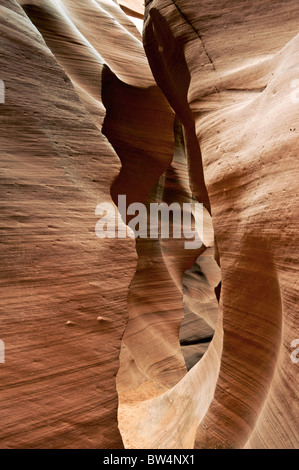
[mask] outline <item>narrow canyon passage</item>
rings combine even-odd
[[[0,190],[2,216],[1,239],[1,289],[0,344],[5,350],[5,363],[0,359],[0,446],[4,448],[149,449],[298,448],[299,437],[298,368],[290,347],[299,336],[298,299],[299,64],[299,1],[151,0],[81,0],[0,0],[0,149],[1,153]],[[160,217],[152,237],[152,208],[160,205]],[[108,220],[105,238],[97,235],[99,217]],[[190,233],[199,235],[202,243],[190,249]],[[107,231],[110,226],[125,229],[125,236]],[[202,227],[198,225],[196,208],[202,203]],[[118,205],[125,196],[126,221]],[[113,208],[104,217],[98,206]],[[169,234],[163,233],[167,219]]]

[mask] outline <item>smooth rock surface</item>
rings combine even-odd
[[[297,448],[299,440],[298,417],[298,364],[291,362],[291,342],[299,337],[298,304],[298,139],[299,119],[296,87],[299,77],[299,8],[297,0],[284,1],[149,0],[145,6],[138,0],[0,0],[0,78],[5,86],[5,101],[0,103],[1,203],[1,289],[0,337],[5,347],[5,363],[0,365],[0,448],[186,448]],[[203,245],[195,250],[185,250],[185,238],[96,238],[95,226],[100,216],[94,212],[99,203],[117,204],[119,195],[125,195],[127,204],[143,202],[148,212],[152,203],[204,203]],[[123,224],[115,211],[116,224]],[[170,230],[175,224],[174,217],[170,219]]]

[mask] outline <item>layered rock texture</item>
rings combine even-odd
[[[118,369],[120,344],[127,318],[127,290],[135,270],[136,259],[133,240],[98,240],[95,235],[95,209],[98,203],[110,201],[110,186],[119,173],[119,159],[101,132],[104,108],[100,101],[103,61],[95,48],[75,24],[93,11],[88,5],[81,10],[82,18],[76,16],[76,7],[71,22],[71,14],[60,2],[23,2],[23,8],[15,1],[0,1],[1,78],[5,84],[5,104],[0,105],[1,123],[1,205],[2,209],[1,254],[1,338],[5,344],[5,364],[1,364],[0,444],[2,448],[99,448],[114,448],[123,446],[117,423],[117,396],[114,379]]]
[[[0,336],[5,348],[5,362],[0,364],[0,448],[253,448],[298,448],[298,364],[291,361],[291,342],[299,337],[298,304],[298,252],[299,2],[248,1],[150,0],[144,6],[137,0],[0,0],[0,96],[1,208],[1,295]],[[116,207],[121,196],[125,194],[127,207],[137,202],[145,204],[145,222],[149,222],[150,203],[203,203],[202,246],[186,250],[184,237],[96,238],[97,204],[114,204],[115,212],[108,217],[119,227],[132,219],[134,212],[122,221]],[[175,214],[170,219],[170,230],[176,226]]]

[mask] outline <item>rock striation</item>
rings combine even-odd
[[[5,362],[0,364],[0,448],[248,448],[297,448],[299,443],[297,378],[299,365],[291,361],[291,342],[299,336],[298,305],[298,196],[299,8],[297,0],[283,2],[180,0],[148,0],[144,7],[139,0],[0,0],[0,99],[1,209],[1,295],[0,336],[5,348]],[[132,220],[133,213],[124,221],[117,212],[118,196],[126,196],[126,208],[137,202],[146,205],[145,223],[149,223],[150,204],[203,203],[202,247],[187,250],[184,237],[97,238],[95,231],[100,203],[113,205],[115,214],[108,214],[116,227]],[[176,226],[175,214],[170,217],[170,233]]]
[[[223,321],[223,335],[220,368],[213,399],[196,433],[195,448],[226,448],[293,448],[298,446],[298,398],[295,384],[298,370],[290,360],[290,345],[294,337],[298,336],[298,319],[296,313],[298,298],[297,278],[298,216],[298,104],[294,98],[293,86],[298,75],[298,4],[294,0],[282,3],[237,1],[232,4],[224,2],[154,0],[146,4],[145,15],[144,46],[155,78],[183,123],[190,166],[196,167],[195,139],[200,150],[205,186],[209,197],[222,278],[220,303]],[[218,337],[215,333],[211,346]]]

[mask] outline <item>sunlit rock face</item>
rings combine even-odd
[[[103,62],[95,38],[101,43],[98,22],[109,31],[109,26],[95,20],[98,14],[114,23],[111,13],[88,2],[78,10],[78,2],[20,2],[9,0],[0,2],[0,77],[5,84],[5,103],[0,104],[1,136],[1,194],[2,216],[1,251],[1,337],[5,345],[5,364],[1,364],[0,448],[118,448],[123,446],[117,423],[117,397],[115,378],[119,365],[119,352],[127,318],[127,293],[136,265],[134,240],[98,239],[95,235],[95,208],[99,202],[111,202],[110,188],[120,169],[119,159],[101,132],[105,111],[100,99]],[[141,36],[115,3],[102,5],[119,13],[121,21],[139,37]],[[141,49],[141,43],[116,22],[116,28]],[[147,66],[144,54],[140,60]],[[87,20],[93,16],[94,26]]]
[[[297,277],[298,229],[298,131],[299,127],[298,2],[246,1],[152,0],[143,5],[139,0],[0,0],[0,79],[6,95],[0,92],[2,232],[1,236],[2,294],[0,338],[5,344],[5,363],[1,363],[0,448],[281,448],[298,448],[298,365],[291,360],[291,342],[299,336],[296,308],[298,301]],[[187,250],[185,232],[179,237],[172,236],[177,224],[174,213],[170,218],[170,237],[96,238],[95,227],[98,220],[97,205],[109,203],[114,209],[109,221],[123,226],[116,208],[120,196],[126,196],[126,209],[136,202],[145,204],[144,223],[150,224],[150,204],[203,204],[202,246]]]
[[[185,134],[199,142],[205,182],[210,202],[222,280],[220,305],[223,313],[223,345],[219,374],[213,399],[196,433],[195,446],[216,448],[223,447],[252,448],[286,447],[291,448],[298,446],[298,396],[296,392],[298,369],[290,359],[291,341],[298,336],[298,317],[296,313],[298,301],[297,275],[298,231],[298,104],[294,92],[298,75],[299,21],[298,1],[290,1],[282,3],[237,1],[232,3],[223,2],[154,0],[147,3],[145,17],[144,45],[155,78],[184,125]],[[189,158],[192,163],[195,154],[190,144]],[[211,345],[217,340],[217,328]]]
[[[218,303],[215,293],[215,289],[221,281],[221,276],[220,269],[214,258],[214,249],[208,247],[197,259],[193,266],[185,272],[182,280],[183,292],[183,300],[184,318],[182,321],[180,329],[180,342],[188,371],[200,360],[206,351],[213,336],[218,316]]]

